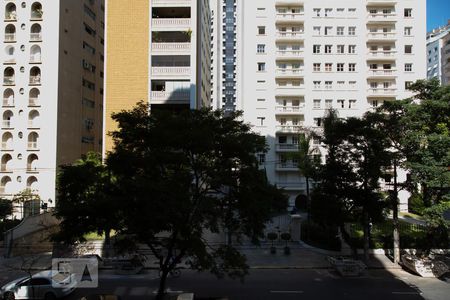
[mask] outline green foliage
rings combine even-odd
[[[333,225],[325,225],[312,222],[311,221],[309,225],[307,222],[303,222],[301,226],[301,237],[303,241],[313,246],[324,249],[328,250],[337,251],[341,251],[341,242],[337,236],[338,232],[338,227]]]
[[[422,195],[416,192],[412,194],[408,200],[408,209],[410,212],[418,214],[418,215],[422,215],[424,211],[425,207],[425,204],[422,198]]]
[[[55,215],[61,219],[60,232],[54,235],[54,240],[72,244],[76,241],[86,241],[85,236],[90,233],[95,232],[100,234],[106,233],[108,237],[111,230],[120,228],[119,210],[121,203],[116,199],[115,192],[114,180],[106,166],[103,165],[99,154],[95,153],[88,153],[86,156],[76,162],[72,165],[62,166],[58,176],[58,199],[56,206]]]
[[[12,215],[13,211],[13,209],[12,202],[9,200],[0,198],[0,221],[3,222],[8,216]]]

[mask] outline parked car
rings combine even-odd
[[[5,300],[26,299],[37,299],[54,300],[70,294],[75,289],[76,283],[73,275],[58,279],[56,283],[51,270],[47,270],[35,274],[31,277],[22,277],[8,283],[1,287],[0,292],[0,298]]]

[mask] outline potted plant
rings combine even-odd
[[[291,234],[287,232],[285,232],[280,235],[281,239],[285,241],[284,253],[287,255],[291,254],[290,253],[290,247],[288,247],[288,243],[291,239]]]
[[[276,247],[274,247],[274,241],[278,238],[278,234],[274,232],[269,232],[267,235],[268,240],[272,241],[271,242],[270,253],[275,254],[276,252]]]

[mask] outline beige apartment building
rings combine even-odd
[[[40,196],[43,202],[53,206],[57,199],[55,191],[57,170],[60,165],[72,163],[88,151],[101,151],[102,144],[103,88],[104,0],[82,0],[78,1],[52,0],[8,0],[2,2],[0,13],[3,18],[3,35],[0,59],[3,64],[3,98],[1,109],[2,122],[0,131],[1,139],[0,197],[11,198],[16,194],[27,189]]]
[[[195,109],[206,106],[210,106],[211,97],[210,72],[211,57],[210,50],[210,12],[208,0],[135,0],[131,1],[123,0],[108,0],[106,7],[107,12],[106,67],[104,114],[104,155],[113,147],[111,138],[107,134],[117,128],[111,117],[112,113],[131,108],[140,100],[150,104],[152,110],[163,109]]]

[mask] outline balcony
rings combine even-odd
[[[289,12],[290,13],[285,13],[277,12],[276,17],[276,22],[279,23],[303,23],[304,19],[304,12],[295,13]]]
[[[276,167],[276,171],[280,171],[297,172],[299,171],[298,167],[298,163],[289,161],[287,162],[285,162],[277,163]]]
[[[152,67],[152,75],[156,77],[167,78],[184,78],[188,79],[191,74],[191,67]]]
[[[305,107],[303,103],[302,105],[298,106],[277,106],[276,109],[276,114],[279,115],[296,115],[303,114],[303,108]]]
[[[304,32],[300,31],[296,32],[286,32],[278,31],[276,36],[277,38],[277,40],[289,41],[303,39],[304,37]]]
[[[279,188],[286,190],[290,190],[294,191],[305,190],[306,188],[306,187],[305,183],[299,182],[276,182],[276,186]],[[298,172],[298,169],[297,170]]]
[[[191,0],[154,0],[151,2],[152,6],[153,7],[189,7],[191,4]]]
[[[366,0],[368,6],[373,5],[393,6],[394,5],[399,1],[397,0]]]
[[[298,144],[291,144],[284,143],[280,144],[276,144],[276,151],[279,152],[291,152],[298,151],[299,147],[298,148]]]
[[[2,142],[1,145],[1,151],[13,151],[13,146],[11,142]]]
[[[165,91],[152,91],[151,94],[151,103],[153,104],[174,103],[172,104],[179,103],[185,103],[190,101],[190,92],[188,91],[177,91],[173,92]]]
[[[368,96],[373,97],[378,97],[376,96],[385,97],[387,96],[394,97],[397,95],[397,89],[395,88],[370,88],[368,91]]]
[[[159,42],[157,43],[152,43],[152,52],[156,54],[160,52],[165,54],[166,55],[174,54],[179,53],[184,53],[182,54],[190,53],[191,47],[191,43],[163,43]]]
[[[153,19],[152,20],[152,30],[155,31],[170,31],[176,29],[181,29],[188,30],[191,26],[191,19],[189,18],[155,18]]]
[[[42,40],[42,34],[40,33],[30,33],[30,41],[35,42],[41,42]]]
[[[397,51],[370,51],[368,54],[369,57],[371,58],[378,59],[395,58],[396,52]]]
[[[15,80],[14,76],[4,76],[4,83],[2,83],[6,86],[11,86],[15,85]]]
[[[301,133],[303,130],[303,125],[300,121],[299,125],[280,125],[276,126],[276,131],[279,133]]]
[[[281,85],[277,85],[276,87],[276,91],[275,92],[276,96],[300,96],[304,95],[304,89],[305,91],[304,85],[300,85],[296,86],[292,85],[284,85],[286,86]]]
[[[275,74],[277,78],[296,78],[303,77],[304,75],[304,69],[300,68],[298,69],[294,69],[280,68],[276,70],[276,74]]]
[[[5,13],[5,17],[4,21],[7,22],[12,22],[17,21],[17,15],[15,11],[10,11],[12,12],[7,12]]]
[[[284,59],[293,59],[298,60],[303,59],[302,55],[304,51],[303,49],[301,50],[277,50],[277,56]]]
[[[397,40],[396,36],[396,32],[372,32],[368,33],[368,40],[371,41],[393,41]]]
[[[38,123],[40,122],[29,120],[28,123],[28,129],[39,129],[40,127]]]
[[[41,83],[41,76],[39,75],[35,76],[30,76],[29,85],[40,85]]]
[[[28,151],[38,150],[38,142],[28,142],[27,147],[28,145]]]
[[[387,14],[381,13],[371,14],[369,13],[367,18],[369,23],[384,23],[388,22],[389,23],[396,22],[396,20],[397,14],[393,13]]]
[[[29,100],[28,106],[32,107],[36,107],[40,106],[39,101],[39,99],[38,98],[30,97]]]
[[[12,129],[11,121],[9,120],[3,120],[1,124],[2,124],[2,129]]]
[[[14,107],[14,100],[10,98],[4,98],[2,104],[3,107]]]
[[[16,34],[14,33],[5,33],[5,42],[16,42]]]
[[[381,78],[389,78],[396,77],[396,70],[392,69],[387,69],[383,70],[369,70],[368,77]]]

